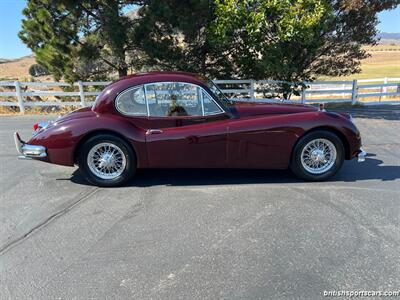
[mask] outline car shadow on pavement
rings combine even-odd
[[[229,185],[252,184],[296,183],[303,182],[302,180],[298,179],[288,170],[265,170],[243,169],[151,169],[146,170],[139,170],[133,180],[127,184],[127,186],[138,187],[146,187],[162,185],[173,186],[208,185]],[[354,160],[345,162],[341,170],[327,182],[352,182],[364,180],[373,180],[390,181],[400,178],[400,166],[388,166],[382,165],[383,161],[378,159],[373,158],[376,154],[369,154],[367,160],[362,163],[358,163]],[[78,184],[89,185],[77,169],[69,180]]]
[[[355,159],[351,161],[345,161],[345,162],[342,168],[335,176],[332,180],[339,181],[351,181],[371,180],[392,181],[400,178],[400,165],[383,165],[384,161],[375,158],[376,154],[370,153],[367,155],[366,162],[358,163]]]

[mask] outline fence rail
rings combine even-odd
[[[291,100],[285,100],[286,103],[319,103],[348,102],[353,104],[360,103],[367,105],[386,104],[400,104],[400,78],[379,78],[375,79],[371,79],[347,81],[317,81],[305,83],[307,87],[301,91],[300,96],[292,97]],[[107,86],[111,82],[84,82],[80,81],[71,85],[67,83],[57,82],[30,82],[8,81],[0,81],[0,100],[3,98],[16,98],[17,101],[0,101],[1,106],[11,106],[18,107],[21,113],[25,113],[25,107],[40,106],[86,106],[93,103],[89,98],[99,95],[101,91],[88,91],[87,87],[98,87]],[[215,80],[215,82],[227,96],[233,100],[275,102],[280,101],[273,92],[275,86],[283,81],[263,80]],[[61,101],[58,99],[51,101],[27,101],[25,97],[76,97],[80,101]],[[77,87],[79,91],[63,91],[62,88],[72,88]],[[13,91],[1,91],[5,89],[13,89]],[[48,90],[49,88],[57,89],[59,90]],[[365,99],[373,99],[369,101]]]

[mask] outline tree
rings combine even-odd
[[[34,64],[30,66],[29,71],[28,71],[30,75],[34,77],[46,75],[49,75],[49,71],[44,67],[38,64]]]
[[[132,9],[134,4],[141,4],[143,1],[123,0],[118,1],[112,0],[99,0],[95,1],[83,0],[28,0],[27,6],[23,11],[25,18],[22,22],[22,29],[19,36],[24,43],[35,52],[37,62],[46,67],[58,80],[62,77],[70,81],[79,79],[104,78],[112,72],[118,72],[119,77],[127,74],[128,69],[131,65],[127,55],[135,50],[128,37],[129,33],[133,29],[135,21],[126,16],[122,11]]]
[[[221,77],[230,76],[236,72],[235,67],[229,57],[225,55],[232,46],[218,43],[213,31],[211,29],[216,17],[215,12],[215,6],[212,0],[188,0],[184,1],[176,0],[161,1],[157,0],[147,0],[144,5],[140,8],[138,13],[140,21],[135,29],[132,39],[144,54],[139,65],[136,67],[143,68],[155,68],[173,70],[180,70],[197,73],[214,77]]]
[[[360,62],[368,56],[362,45],[375,45],[377,14],[383,10],[393,8],[400,2],[396,0],[224,0],[170,1],[146,1],[146,5],[140,9],[141,21],[137,28],[135,41],[147,55],[147,64],[153,64],[167,68],[188,70],[215,77],[270,79],[280,80],[282,90],[291,90],[304,81],[311,81],[320,75],[335,76],[349,75],[360,71]],[[284,83],[294,81],[294,85]]]
[[[234,44],[235,48],[231,53],[231,59],[238,67],[237,76],[249,75],[255,78],[271,78],[284,81],[299,82],[312,80],[321,75],[340,76],[360,72],[360,62],[368,56],[362,45],[376,45],[377,23],[377,13],[383,10],[394,8],[400,1],[394,0],[287,0],[280,1],[268,0],[216,0],[216,19],[213,29],[219,39],[219,43],[227,43]]]

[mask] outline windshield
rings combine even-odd
[[[234,106],[234,101],[228,99],[225,95],[217,86],[213,81],[208,81],[206,84],[209,89],[216,95],[218,99],[224,106],[229,107]]]

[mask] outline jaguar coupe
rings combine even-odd
[[[193,74],[178,72],[151,72],[128,76],[107,86],[97,98],[93,106],[77,110],[53,121],[34,124],[34,132],[29,141],[24,142],[16,131],[14,138],[20,157],[66,166],[77,165],[87,180],[96,186],[117,186],[125,184],[134,176],[136,170],[142,168],[210,168],[291,169],[295,175],[305,180],[320,181],[330,178],[341,168],[343,161],[355,158],[360,162],[365,160],[366,153],[362,150],[360,133],[349,114],[340,114],[327,111],[322,107],[282,103],[265,103],[245,101],[233,101],[227,98],[213,82],[204,80]]]

